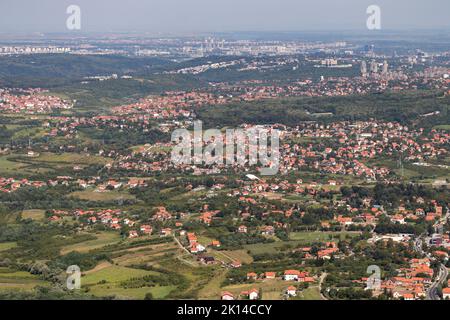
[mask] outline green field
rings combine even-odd
[[[302,291],[298,292],[297,297],[295,297],[295,300],[322,300],[318,286],[312,286]]]
[[[93,164],[105,164],[110,161],[110,159],[98,156],[87,155],[74,153],[64,153],[60,154],[48,153],[44,153],[36,158],[32,158],[33,162],[59,163],[63,164],[72,165],[79,165],[86,164],[84,165]]]
[[[124,281],[133,278],[137,278],[152,274],[153,275],[158,274],[157,272],[149,271],[118,266],[112,265],[112,266],[102,269],[92,273],[86,274],[82,279],[82,285],[90,285],[97,284],[102,281],[106,281],[108,283],[116,283]]]
[[[41,280],[36,276],[24,271],[13,271],[6,268],[0,268],[0,291],[9,290],[24,290],[28,291],[31,290],[37,286],[46,286],[50,284],[45,281]]]
[[[245,251],[249,250],[251,255],[268,253],[271,254],[277,253],[284,250],[290,250],[298,246],[307,245],[317,242],[335,241],[341,237],[342,238],[349,236],[353,237],[358,235],[358,232],[318,232],[290,232],[290,241],[277,241],[269,243],[259,243],[255,244],[245,245],[244,246]]]
[[[119,242],[122,238],[118,232],[101,232],[103,233],[92,234],[98,239],[90,240],[75,244],[62,247],[61,252],[62,255],[66,254],[72,251],[82,252],[86,252]]]
[[[305,243],[320,242],[330,241],[339,239],[343,239],[347,236],[353,237],[359,235],[359,232],[291,232],[289,236],[291,240],[301,241]]]
[[[115,286],[107,285],[97,285],[92,287],[91,286],[89,293],[99,297],[115,296],[120,299],[138,299],[142,300],[147,293],[151,293],[154,299],[161,299],[167,296],[167,295],[176,288],[173,286],[163,286],[135,288],[127,289]]]
[[[9,156],[0,156],[0,172],[5,173],[10,173],[20,169],[26,165],[23,164],[8,160]]]
[[[0,243],[0,252],[8,250],[12,248],[13,248],[17,247],[17,243],[15,242],[2,242],[4,243]]]
[[[36,157],[28,157],[24,153],[20,154],[12,154],[0,156],[0,174],[10,174],[20,171],[22,173],[39,173],[43,174],[60,169],[66,169],[78,165],[85,166],[98,164],[103,165],[109,162],[111,159],[97,156],[89,156],[81,154],[69,153],[58,154],[50,153],[43,153]]]
[[[388,168],[392,170],[397,175],[406,181],[420,181],[426,183],[430,183],[430,178],[444,178],[450,177],[450,170],[444,168],[440,168],[435,166],[422,166],[414,165],[411,163],[405,163],[403,169],[399,167],[398,162],[394,160],[388,159],[378,159],[374,160],[371,160],[366,163],[370,166],[383,166]],[[432,162],[430,159],[429,163],[432,164]]]
[[[14,139],[33,138],[35,139],[43,137],[45,133],[45,130],[41,128],[37,128],[23,127],[25,128],[21,129],[14,133],[13,138]]]
[[[244,246],[245,250],[249,250],[251,255],[268,253],[270,254],[274,254],[279,252],[284,248],[282,247],[288,246],[291,248],[295,248],[295,247],[300,245],[303,243],[300,241],[275,241],[277,242],[267,243],[261,243],[246,245]]]
[[[91,190],[85,190],[83,191],[77,191],[69,194],[68,197],[69,196],[83,200],[94,201],[107,201],[128,200],[134,200],[135,198],[134,196],[126,192],[112,191],[99,192],[95,192]]]
[[[446,124],[448,125],[438,125],[434,127],[434,129],[439,130],[443,130],[450,131],[450,124]]]
[[[137,247],[130,248],[122,251],[116,251],[116,253],[120,253],[119,257],[113,259],[114,263],[123,266],[135,264],[140,264],[145,263],[154,265],[162,262],[166,260],[171,260],[172,256],[176,255],[179,250],[178,246],[174,243],[162,243],[164,244],[150,245],[145,245]]]
[[[247,253],[247,250],[223,250],[219,251],[211,250],[212,255],[216,257],[218,260],[230,263],[231,262],[236,261],[240,261],[241,263],[248,264],[253,262],[253,258]]]
[[[99,297],[114,296],[124,299],[143,299],[147,293],[151,293],[154,298],[163,298],[176,288],[173,286],[159,286],[151,287],[129,288],[124,288],[120,286],[121,282],[134,278],[140,278],[149,275],[158,275],[158,272],[135,269],[131,268],[105,264],[105,267],[98,270],[89,271],[81,280],[81,286],[89,286],[89,292],[94,295]]]

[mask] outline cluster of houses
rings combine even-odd
[[[189,244],[189,248],[190,252],[195,254],[196,253],[202,252],[206,250],[206,248],[198,242],[197,235],[196,237],[195,233],[187,233],[186,237]]]
[[[337,122],[327,125],[319,125],[315,123],[304,123],[294,128],[276,125],[271,128],[281,129],[284,140],[281,148],[280,165],[279,172],[288,172],[307,168],[333,174],[353,175],[373,180],[386,177],[391,171],[385,167],[368,166],[365,160],[369,160],[379,155],[394,157],[401,153],[404,161],[421,162],[447,154],[444,146],[449,144],[450,135],[446,132],[434,130],[428,133],[421,129],[414,130],[394,122],[383,122],[374,120],[363,122]],[[176,118],[180,116],[177,112],[181,109],[185,117],[190,117],[189,108],[205,104],[220,103],[220,99],[211,93],[191,92],[177,92],[161,96],[148,98],[137,104],[126,106],[116,107],[116,116],[97,116],[92,118],[74,117],[52,117],[47,126],[52,127],[49,135],[56,136],[59,132],[74,137],[78,126],[107,126],[121,130],[135,126],[142,126],[148,131],[151,120],[149,114],[140,114],[144,111],[152,110],[153,118]],[[164,171],[174,169],[202,171],[200,166],[192,166],[174,165],[169,161],[153,158],[161,153],[134,152],[117,159],[114,165],[121,169],[148,171]],[[331,144],[312,144],[307,145],[296,143],[296,139],[289,138],[330,139]],[[148,162],[143,162],[140,156],[136,162],[135,156],[144,153],[150,158]],[[167,124],[167,130],[174,126],[173,122]],[[175,114],[161,112],[161,108],[165,111],[169,110]],[[217,166],[219,171],[226,169],[226,167]],[[164,147],[170,147],[171,143],[164,143]],[[161,130],[164,131],[164,127],[161,123]],[[238,165],[233,169],[240,169]]]
[[[385,90],[389,88],[397,91],[409,89],[417,89],[416,81],[420,80],[422,84],[435,88],[446,88],[441,76],[431,77],[421,73],[412,74],[408,78],[401,72],[390,72],[389,79],[373,77],[330,77],[319,82],[307,79],[284,85],[274,85],[272,81],[256,80],[249,80],[238,82],[234,84],[224,83],[217,83],[213,87],[187,92],[167,92],[164,97],[151,97],[133,105],[117,107],[117,112],[123,114],[142,111],[151,112],[156,110],[160,107],[173,106],[189,110],[192,106],[211,105],[217,105],[239,101],[253,101],[283,97],[305,96],[309,97],[334,96],[345,96],[355,94],[364,94],[375,91]],[[178,73],[200,73],[212,68],[224,68],[232,65],[248,63],[241,60],[226,62],[216,63],[186,68],[169,72]],[[262,61],[252,61],[238,71],[271,69],[281,65],[286,65],[287,62],[276,59],[268,64]],[[298,62],[290,61],[289,63],[297,64],[294,69],[298,67]],[[396,79],[395,83],[388,81]],[[161,112],[156,114],[160,116]]]
[[[293,281],[305,283],[314,283],[315,281],[314,277],[310,276],[309,272],[305,271],[293,270],[285,270],[282,275],[277,274],[277,272],[267,271],[261,274],[258,274],[254,272],[249,272],[246,276],[247,280],[253,280],[255,281],[260,280],[277,279],[281,279],[285,281]]]
[[[89,179],[76,179],[70,176],[58,176],[54,179],[50,179],[47,181],[31,181],[27,179],[20,179],[0,177],[0,192],[11,193],[23,187],[28,187],[39,188],[47,186],[48,187],[54,187],[59,185],[66,186],[77,186],[84,189],[89,188],[95,188],[95,192],[104,192],[110,190],[116,190],[122,188],[132,189],[134,188],[147,186],[146,179],[132,178],[127,181],[119,181],[112,179],[102,182],[100,181],[100,177],[92,177]],[[78,166],[74,166],[75,172]]]
[[[440,156],[445,156],[448,152],[445,147],[450,143],[450,133],[433,129],[430,133],[422,129],[412,129],[399,123],[372,120],[368,121],[348,122],[344,121],[321,125],[315,122],[302,123],[295,127],[289,127],[277,124],[269,126],[266,128],[280,130],[282,139],[280,149],[279,172],[284,173],[306,169],[330,174],[355,176],[370,180],[388,179],[391,170],[386,167],[368,164],[368,161],[381,155],[397,159],[401,156],[403,160],[413,163],[425,163]],[[147,98],[136,104],[117,107],[113,116],[98,116],[90,118],[80,117],[52,117],[47,124],[50,129],[49,135],[56,135],[60,133],[75,138],[78,126],[108,127],[120,129],[137,128],[149,131],[153,119],[168,120],[159,124],[159,130],[168,132],[183,123],[180,117],[192,119],[192,107],[220,103],[221,98],[213,93],[193,92],[174,92],[161,96]],[[238,172],[244,169],[239,165],[218,164],[211,167],[203,167],[202,165],[176,164],[169,160],[170,152],[154,152],[155,149],[169,150],[174,144],[158,142],[153,149],[144,147],[140,150],[134,150],[127,154],[116,155],[112,168],[124,170],[147,172],[161,172],[175,170],[183,172],[188,171],[198,175],[217,173],[231,169]],[[326,139],[328,143],[298,143],[299,140]],[[329,186],[337,185],[337,181],[330,181]],[[247,130],[252,126],[243,125]]]
[[[213,95],[213,94],[196,91],[190,92],[167,92],[166,94],[159,96],[151,96],[141,100],[137,103],[115,107],[111,111],[117,115],[146,114],[153,119],[169,119],[188,118],[193,116],[192,108],[207,105],[224,104],[227,100],[223,97]]]
[[[192,109],[198,107],[209,105],[223,105],[228,103],[246,101],[248,102],[282,97],[295,96],[314,96],[319,95],[324,88],[324,83],[313,85],[312,81],[307,81],[303,84],[284,86],[262,85],[253,85],[241,83],[240,85],[231,86],[227,84],[219,84],[212,89],[195,90],[188,92],[183,91],[167,92],[161,96],[151,96],[141,100],[137,103],[119,106],[112,109],[113,113],[119,115],[140,114],[144,113],[149,115],[152,119],[171,119],[188,118],[193,116]],[[348,86],[341,86],[339,84],[333,89],[328,86],[327,90],[330,95],[345,95],[350,94],[351,90]]]
[[[409,267],[398,269],[398,275],[394,277],[380,281],[379,287],[373,288],[373,295],[376,296],[385,293],[390,294],[394,299],[415,300],[425,299],[426,295],[426,289],[432,282],[433,270],[430,266],[431,262],[429,258],[414,258],[409,261]],[[363,278],[360,280],[355,280],[354,282],[366,285],[368,278]]]
[[[120,209],[85,210],[80,209],[69,211],[61,210],[53,210],[49,221],[58,221],[67,216],[75,217],[88,225],[101,224],[113,230],[121,230],[124,225],[132,229],[128,231],[128,238],[137,238],[143,236],[148,236],[154,234],[154,228],[149,222],[145,222],[134,220],[126,215],[126,212]],[[163,222],[172,219],[172,215],[167,211],[165,207],[157,207],[155,213],[151,218],[153,222],[159,221]],[[159,229],[159,236],[169,236],[173,234],[172,228],[166,228],[168,227]],[[174,224],[178,227],[182,226],[181,221]]]
[[[48,183],[41,181],[31,181],[27,179],[22,179],[18,180],[13,178],[8,178],[0,177],[0,192],[8,193],[13,192],[21,188],[26,187],[40,188],[48,185],[46,184]]]
[[[308,272],[304,271],[294,270],[285,270],[281,275],[276,272],[268,271],[258,275],[257,273],[253,272],[247,273],[247,280],[256,281],[261,281],[273,279],[278,279],[291,282],[309,283],[313,283],[316,281],[314,277],[310,276]],[[234,295],[228,291],[222,292],[221,297],[222,300],[230,300],[243,299],[256,300],[260,298],[260,295],[258,289],[254,288],[250,290],[241,292],[239,295]],[[297,294],[297,289],[294,285],[289,285],[284,292],[288,297],[295,297]]]
[[[134,188],[147,186],[147,182],[143,179],[133,178],[128,180],[128,182],[118,181],[114,179],[111,179],[103,183],[97,185],[93,185],[88,182],[90,181],[78,180],[80,186],[84,188],[92,187],[95,186],[96,188],[95,192],[103,192],[107,191],[111,189],[113,190],[117,190],[121,188],[133,189]]]
[[[443,207],[438,204],[436,200],[431,200],[430,204],[425,204],[424,198],[419,197],[416,201],[418,205],[424,205],[416,207],[414,210],[408,210],[403,206],[399,206],[394,215],[390,216],[392,222],[401,224],[405,224],[409,221],[414,221],[422,218],[429,222],[434,222],[439,219],[443,216]],[[433,209],[431,210],[425,210],[430,207]]]
[[[166,207],[159,206],[161,207],[156,207],[156,211],[151,218],[152,222],[157,222],[155,221],[164,222],[173,219],[173,217],[171,213],[167,211]],[[141,224],[139,230],[133,230],[129,231],[129,238],[136,238],[140,236],[147,236],[153,234],[153,227],[149,224]],[[168,227],[163,227],[159,232],[159,236],[165,237],[173,235],[173,229]],[[176,227],[181,227],[182,223],[177,221],[175,224]]]
[[[374,165],[368,165],[367,161],[381,155],[388,157],[399,158],[401,153],[403,160],[411,163],[428,161],[447,154],[445,146],[450,143],[450,135],[444,131],[434,131],[427,133],[421,129],[414,130],[393,122],[381,122],[376,120],[364,122],[337,122],[327,125],[320,125],[316,123],[306,123],[293,128],[277,125],[268,126],[268,129],[281,129],[282,143],[280,147],[279,172],[284,173],[306,169],[336,175],[350,175],[373,181],[381,179],[388,179],[391,170],[386,167]],[[227,170],[243,171],[243,167],[237,163],[233,164],[217,164],[211,167],[205,167],[201,165],[173,163],[164,158],[170,157],[170,153],[155,153],[143,151],[139,153],[134,152],[116,159],[115,168],[129,170],[138,170],[144,172],[175,170],[185,172],[191,172],[198,175],[218,173]],[[319,139],[327,138],[331,143],[323,144],[312,143],[307,145],[297,143],[298,138]],[[330,181],[328,185],[333,186],[337,185],[337,181]],[[166,143],[163,148],[174,146]],[[141,159],[143,154],[146,159]]]
[[[12,90],[4,89],[0,89],[0,111],[3,113],[18,113],[37,114],[48,113],[57,109],[71,109],[73,104],[63,100],[61,98],[44,94],[47,91],[40,89],[10,89]]]
[[[132,226],[137,222],[121,217],[125,212],[120,209],[87,210],[79,209],[70,211],[62,210],[58,210],[54,209],[56,210],[52,210],[52,214],[50,218],[51,221],[57,221],[66,216],[70,216],[75,217],[79,219],[86,219],[87,223],[91,224],[100,223],[110,227],[111,228],[117,230],[121,229],[120,223],[127,225]]]
[[[422,129],[415,130],[394,122],[367,121],[365,122],[337,122],[327,125],[320,125],[316,123],[310,123],[302,124],[295,128],[288,128],[285,133],[287,143],[282,146],[280,172],[288,172],[306,167],[333,174],[354,175],[374,180],[385,177],[391,172],[388,168],[374,166],[368,167],[364,160],[369,160],[381,155],[396,158],[400,152],[406,161],[421,161],[435,158],[448,152],[445,147],[450,142],[450,134],[444,131],[433,131],[428,134]],[[327,139],[334,142],[333,144],[310,144],[306,146],[296,143],[289,143],[289,137],[296,138]]]
[[[222,300],[234,300],[241,299],[256,300],[260,299],[260,294],[258,289],[254,288],[247,291],[242,291],[239,295],[235,295],[227,291],[222,292],[221,297]]]
[[[239,294],[233,294],[228,291],[225,291],[221,293],[221,300],[236,300],[241,299],[256,300],[260,299],[260,293],[258,289],[254,288],[247,291],[243,291]],[[297,288],[294,286],[288,286],[285,291],[285,294],[289,297],[296,297],[298,292]]]

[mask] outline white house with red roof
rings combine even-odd
[[[221,296],[221,300],[235,300],[234,295],[231,293],[227,291],[226,291],[222,293]]]
[[[293,297],[295,297],[297,293],[297,289],[293,286],[289,286],[286,291],[287,295]]]

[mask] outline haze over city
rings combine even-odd
[[[277,1],[261,0],[229,0],[225,1],[219,0],[153,0],[149,1],[137,0],[122,1],[114,0],[43,0],[39,1],[19,0],[2,0],[0,4],[2,15],[0,22],[0,32],[66,32],[65,23],[67,17],[66,10],[69,5],[79,5],[82,13],[82,32],[138,32],[161,33],[218,32],[243,31],[294,31],[317,30],[365,30],[367,17],[366,10],[369,5],[377,4],[382,10],[382,29],[425,29],[444,28],[450,26],[450,2],[445,0],[399,0],[395,1],[381,0],[346,0],[342,1],[328,0],[309,1],[305,0],[281,0]]]

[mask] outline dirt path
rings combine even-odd
[[[109,262],[107,261],[103,261],[105,262],[102,262],[92,269],[85,272],[83,273],[87,275],[88,274],[96,272],[109,267],[113,265]]]
[[[173,237],[176,242],[180,248],[188,254],[190,255],[191,254],[181,243],[175,235]]]
[[[328,300],[328,298],[323,295],[322,292],[322,285],[324,281],[328,274],[325,272],[321,275],[319,283],[319,291],[320,295],[323,300]]]
[[[219,269],[215,274],[213,278],[201,289],[199,290],[198,297],[201,299],[216,299],[220,297],[221,289],[222,291],[221,286],[222,282],[226,279],[226,277],[228,270],[226,269]]]
[[[231,260],[229,261],[232,262],[236,260],[234,259],[225,253],[221,251],[217,251],[217,249],[215,252],[220,255],[226,258],[227,259]],[[226,263],[224,264],[228,263],[226,261],[222,261],[222,263]]]
[[[191,266],[195,267],[199,266],[197,264],[191,261],[189,261],[183,258],[184,254],[182,254],[176,257],[176,258],[181,261]],[[180,248],[181,249],[190,257],[192,256],[192,255],[181,243],[175,235],[173,237],[176,242]]]

